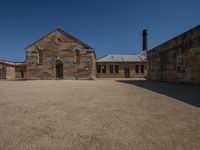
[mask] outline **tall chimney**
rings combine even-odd
[[[147,29],[144,29],[143,32],[143,51],[147,50],[148,48],[148,41],[147,37],[148,33],[147,34]]]

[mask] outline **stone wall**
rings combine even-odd
[[[15,66],[6,64],[4,63],[0,63],[0,79],[6,79],[10,80],[15,79]]]
[[[6,79],[11,80],[15,79],[15,67],[13,66],[6,66]]]
[[[154,48],[147,52],[147,66],[148,70],[147,77],[148,79],[156,81],[163,81],[182,82],[198,84],[200,84],[200,26],[198,26],[194,28],[168,41],[161,45]]]
[[[126,78],[125,73],[125,68],[128,68],[130,73],[129,72],[130,76],[128,77],[133,78],[142,78],[146,77],[147,70],[146,69],[146,62],[134,62],[116,63],[102,62],[98,62],[96,63],[96,67],[97,69],[98,65],[102,66],[106,66],[106,73],[103,73],[101,70],[101,73],[98,73],[98,71],[96,76],[99,78]],[[115,70],[115,65],[118,65],[119,67],[119,73],[116,73]],[[112,69],[114,70],[113,73],[110,73],[110,65],[113,65],[114,68]],[[139,71],[137,74],[135,68],[136,65],[140,66],[139,67]],[[144,67],[144,73],[141,72],[141,65],[145,66]]]
[[[30,47],[26,49],[26,78],[29,79],[56,79],[56,61],[60,60],[63,64],[63,79],[91,79],[95,78],[95,65],[96,61],[95,54],[94,50],[85,47],[75,40],[62,34],[59,32],[55,31],[43,39],[39,41]],[[40,62],[39,61],[39,51],[42,51],[42,63]],[[79,56],[77,56],[77,49],[79,52]]]
[[[15,79],[22,79],[22,76],[23,78],[24,79],[25,79],[26,71],[26,65],[24,64],[17,65],[13,64],[5,63],[0,63],[0,79],[14,80]],[[22,75],[23,75],[25,76],[23,77]]]
[[[22,65],[15,66],[15,79],[26,79],[26,65],[24,64]]]

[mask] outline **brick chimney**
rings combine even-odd
[[[143,32],[143,51],[149,50],[148,49],[148,42],[147,35],[148,37],[147,29],[144,29]]]

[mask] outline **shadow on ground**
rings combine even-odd
[[[146,80],[117,80],[117,82],[120,82],[129,84],[144,88],[155,92],[160,93],[167,96],[171,97],[186,103],[197,107],[200,107],[200,86],[196,85],[181,84],[175,83],[174,83],[154,82]]]

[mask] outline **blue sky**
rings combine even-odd
[[[97,57],[103,56],[109,53],[131,54],[140,52],[142,49],[142,30],[147,27],[149,34],[149,48],[152,48],[181,33],[200,24],[200,0],[64,0],[13,0],[0,0],[0,59],[4,59],[14,61],[23,61],[25,58],[24,48],[52,30],[58,27],[62,28],[66,31],[95,48]]]

